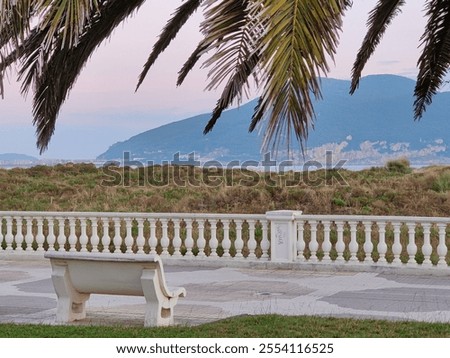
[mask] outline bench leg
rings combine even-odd
[[[86,317],[85,302],[89,299],[90,295],[80,293],[73,287],[68,270],[66,265],[54,265],[52,272],[52,280],[58,298],[57,305],[56,322],[70,322],[76,320],[84,319]]]
[[[146,302],[146,308],[144,326],[166,326],[173,325],[174,321],[173,314],[173,308],[177,301],[177,299],[165,297],[160,287],[158,275],[155,270],[145,270],[144,268],[141,278],[141,282]]]

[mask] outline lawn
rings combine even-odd
[[[261,315],[257,316],[241,316],[192,327],[186,326],[180,326],[160,328],[151,328],[124,326],[107,327],[103,326],[88,326],[74,325],[64,326],[0,324],[0,337],[5,338],[141,338],[245,338],[251,337],[258,338],[395,338],[450,338],[450,325],[443,323],[432,323],[397,321],[369,320],[346,319],[342,318],[268,315]]]

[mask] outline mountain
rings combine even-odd
[[[4,154],[0,154],[0,162],[35,162],[39,161],[39,159],[32,156],[22,154],[14,153],[2,153]]]
[[[299,149],[291,154],[298,165],[307,160],[323,160],[327,151],[332,151],[333,160],[346,160],[347,164],[362,165],[383,165],[386,160],[401,157],[406,157],[415,164],[450,163],[450,121],[448,117],[450,110],[450,92],[438,93],[420,121],[413,121],[413,94],[415,82],[407,78],[391,75],[375,75],[364,77],[357,92],[352,97],[348,94],[350,81],[323,78],[322,83],[322,91],[323,99],[315,101],[316,119],[308,137],[306,157],[302,155]],[[224,112],[213,131],[207,135],[201,133],[211,114],[204,114],[165,125],[139,134],[125,141],[116,143],[96,159],[103,160],[123,160],[125,153],[129,153],[129,158],[143,162],[153,162],[172,161],[178,152],[181,158],[186,158],[189,153],[195,152],[196,158],[203,162],[214,160],[222,162],[253,160],[259,161],[262,157],[260,152],[262,137],[255,133],[248,133],[248,126],[257,100],[254,100],[237,108]],[[287,158],[287,151],[279,151],[277,158]]]

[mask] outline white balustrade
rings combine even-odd
[[[107,252],[150,253],[195,260],[206,257],[210,260],[236,259],[242,261],[259,261],[270,260],[270,234],[271,220],[266,215],[139,213],[11,212],[0,212],[0,228],[1,252],[22,251],[38,253],[47,250]],[[280,227],[279,232],[286,232],[293,236],[291,249],[295,251],[289,260],[302,264],[307,263],[339,265],[346,264],[410,267],[447,268],[449,257],[450,218],[366,216],[298,215],[293,217],[292,230],[285,231]]]

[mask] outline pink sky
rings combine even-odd
[[[169,16],[182,1],[178,0],[155,1],[149,0],[134,17],[118,28],[110,40],[95,53],[81,75],[61,113],[55,135],[44,157],[50,158],[61,157],[73,159],[78,158],[94,158],[115,142],[125,140],[133,135],[166,123],[209,111],[214,107],[219,93],[204,91],[207,70],[196,69],[188,78],[182,87],[176,88],[175,83],[178,70],[199,40],[198,24],[201,20],[201,14],[196,14],[169,49],[161,57],[138,92],[134,93],[137,78],[154,42]],[[367,66],[364,74],[388,73],[414,77],[416,73],[419,39],[424,27],[422,1],[409,1],[402,14],[396,18],[375,55]],[[34,144],[34,129],[31,124],[31,103],[20,98],[17,85],[13,83],[6,88],[6,98],[1,103],[0,153],[13,152],[37,155]],[[365,25],[368,11],[376,4],[376,0],[355,0],[353,7],[344,20],[344,28],[335,64],[328,76],[333,78],[348,79],[356,52],[365,33]]]

